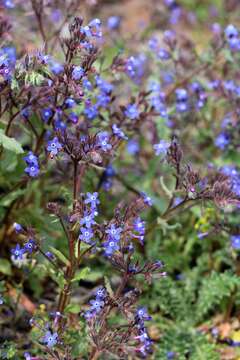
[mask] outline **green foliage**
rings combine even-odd
[[[189,359],[190,360],[220,360],[220,356],[216,350],[216,346],[208,340],[206,336],[195,330],[184,327],[178,327],[172,326],[167,330],[161,338],[158,345],[156,356],[157,359],[162,360],[166,360],[168,352],[173,352],[175,355],[174,359],[183,360]]]
[[[240,288],[240,278],[236,275],[228,271],[223,273],[212,272],[210,276],[203,279],[201,286],[199,289],[199,294],[198,301],[196,307],[196,315],[199,319],[203,319],[210,311],[214,310],[215,313],[217,309],[219,309],[220,305],[225,305],[222,310],[225,308],[231,298]]]
[[[21,145],[16,139],[9,137],[5,135],[3,130],[1,128],[0,130],[0,147],[2,146],[3,148],[11,151],[17,154],[20,154],[24,152]]]

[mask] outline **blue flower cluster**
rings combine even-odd
[[[240,43],[239,32],[237,28],[233,25],[231,24],[227,26],[225,30],[225,36],[229,46],[231,50],[235,51],[239,51],[240,49]]]
[[[150,317],[146,309],[142,307],[138,309],[137,310],[135,318],[137,325],[138,330],[138,334],[136,337],[140,344],[139,345],[136,349],[136,351],[145,357],[150,353],[152,352],[152,341],[149,336],[146,329],[145,324],[144,322],[147,321],[151,320],[151,315]]]
[[[121,227],[116,227],[116,225],[115,224],[111,224],[109,228],[107,228],[105,232],[107,235],[107,237],[105,243],[104,241],[102,245],[104,249],[104,254],[108,257],[112,256],[114,253],[120,249],[120,244],[121,234],[123,230]]]
[[[91,305],[90,309],[85,312],[84,315],[85,319],[88,321],[89,321],[95,317],[96,315],[100,313],[104,306],[107,298],[107,292],[105,288],[103,287],[99,287],[101,288],[98,288],[95,294],[95,299],[90,300],[90,305]]]
[[[25,167],[25,172],[31,177],[36,177],[38,176],[40,171],[38,161],[38,157],[35,155],[30,151],[27,156],[26,156],[23,158],[27,165],[26,169]]]
[[[52,158],[56,156],[62,148],[62,146],[57,137],[54,137],[52,140],[48,141],[47,146],[47,150],[50,154],[51,159]]]
[[[98,194],[99,193],[96,192],[92,193],[87,193],[86,198],[84,201],[85,204],[88,205],[88,209],[85,210],[84,215],[80,220],[80,231],[79,240],[80,240],[89,245],[93,245],[96,243],[91,239],[94,237],[94,233],[92,229],[92,228],[96,223],[94,219],[98,214],[97,207],[100,202],[98,198]]]

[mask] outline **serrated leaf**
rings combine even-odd
[[[10,275],[12,274],[11,263],[6,259],[2,259],[1,257],[0,262],[0,273],[1,273],[5,275]]]
[[[15,152],[16,154],[20,154],[24,152],[24,151],[21,145],[18,141],[13,138],[11,138],[5,135],[2,129],[0,129],[0,145],[4,147],[2,148]]]
[[[84,268],[80,270],[77,271],[73,279],[72,278],[72,282],[78,281],[82,280],[86,278],[90,271],[90,268],[86,267],[87,268]]]
[[[70,264],[69,260],[68,260],[63,253],[58,250],[51,246],[49,247],[51,252],[60,260],[67,266],[71,265]]]

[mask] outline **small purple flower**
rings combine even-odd
[[[90,204],[92,209],[95,209],[100,202],[98,198],[98,192],[90,193],[88,191],[87,196],[87,197],[84,202],[86,204]]]
[[[65,104],[67,108],[73,108],[76,104],[75,100],[71,98],[67,98],[65,101]]]
[[[96,84],[97,86],[101,91],[102,92],[106,94],[110,94],[113,90],[113,85],[109,83],[103,79],[98,75],[95,78]]]
[[[54,260],[55,258],[53,254],[54,253],[52,253],[48,251],[48,253],[47,251],[45,255],[51,260]]]
[[[164,140],[161,140],[158,144],[154,144],[153,147],[153,148],[155,151],[155,153],[157,156],[162,155],[166,155],[169,147],[170,145],[170,143]]]
[[[75,66],[72,72],[72,78],[75,80],[80,80],[83,76],[84,75],[84,71],[82,67],[80,66]]]
[[[114,240],[109,240],[111,241],[107,241],[102,244],[104,248],[104,251],[106,256],[110,256],[114,253],[120,249],[118,242]]]
[[[14,2],[11,0],[3,0],[3,5],[7,8],[9,9],[13,9],[15,6]]]
[[[88,103],[86,103],[84,111],[84,113],[86,116],[88,120],[92,120],[98,116],[98,110],[96,105],[92,105]]]
[[[68,116],[68,118],[73,124],[77,124],[78,122],[79,117],[78,116],[75,112],[71,112]]]
[[[107,294],[107,293],[106,289],[102,286],[98,288],[95,293],[96,299],[102,299],[102,300],[106,298]]]
[[[110,241],[110,239],[115,241],[119,241],[121,236],[122,230],[122,228],[121,227],[117,227],[113,224],[111,224],[110,228],[107,229],[106,232],[108,234],[108,238]]]
[[[81,234],[79,235],[79,239],[86,243],[87,244],[93,245],[92,244],[94,243],[90,240],[93,238],[93,233],[91,229],[90,228],[86,228],[82,227],[80,228]]]
[[[1,306],[4,302],[3,296],[0,294],[0,304]]]
[[[107,21],[107,25],[108,29],[113,30],[118,29],[120,25],[121,21],[121,18],[118,16],[112,16],[108,18]]]
[[[225,35],[228,40],[232,38],[238,37],[238,33],[239,35],[237,28],[233,25],[231,24],[226,27],[224,33],[225,31]]]
[[[95,220],[94,219],[94,214],[92,213],[85,213],[85,215],[80,221],[80,225],[85,226],[86,226],[87,229],[91,228],[92,226],[96,224]]]
[[[49,154],[52,156],[56,156],[58,153],[62,148],[62,146],[57,137],[54,137],[52,140],[48,141],[47,146],[47,151],[51,153]]]
[[[169,60],[171,56],[169,52],[166,50],[162,48],[160,49],[159,50],[157,55],[159,59],[164,61]]]
[[[98,133],[97,137],[98,139],[98,144],[105,153],[106,151],[111,150],[112,146],[108,141],[109,141],[109,134],[105,131]]]
[[[38,176],[40,171],[38,166],[37,166],[33,164],[31,166],[30,164],[27,168],[26,167],[24,171],[31,177],[36,177]]]
[[[139,143],[136,139],[132,139],[130,140],[129,140],[126,146],[127,150],[130,155],[137,155],[135,154],[139,153],[140,149]]]
[[[188,99],[188,95],[186,90],[181,88],[178,89],[177,88],[175,92],[176,94],[177,101],[187,101]]]
[[[149,206],[152,206],[153,204],[153,202],[150,196],[149,197],[146,193],[142,192],[141,191],[141,195],[143,199],[145,204]]]
[[[240,235],[232,235],[231,238],[231,244],[232,248],[237,249],[235,250],[240,250]]]
[[[13,226],[14,229],[16,233],[21,233],[23,231],[23,227],[19,224],[18,223],[14,223]]]
[[[230,142],[229,137],[226,133],[221,133],[216,137],[215,141],[215,145],[222,150],[223,150],[228,146]]]
[[[54,75],[58,75],[62,73],[64,69],[64,66],[62,64],[55,62],[51,61],[51,63],[49,65],[50,69]]]
[[[25,242],[24,248],[25,252],[27,252],[31,254],[36,248],[36,243],[33,239],[29,239],[29,240],[26,244]]]
[[[103,301],[100,299],[93,299],[89,302],[91,305],[91,309],[89,310],[94,311],[97,313],[99,313],[102,309],[104,305],[104,301]]]
[[[47,347],[51,348],[53,347],[57,344],[58,340],[58,335],[55,331],[55,333],[50,332],[52,331],[47,331],[43,338],[42,337],[42,341]]]
[[[112,130],[114,135],[121,139],[127,140],[128,138],[120,128],[115,124],[112,125]]]
[[[23,258],[23,254],[25,253],[25,249],[20,247],[20,246],[18,243],[14,249],[11,249],[11,253],[13,256],[15,260],[20,260],[18,259],[22,260]]]
[[[142,307],[138,308],[138,309],[136,314],[139,319],[143,321],[148,321],[152,319],[150,315],[148,313],[146,308]]]
[[[38,157],[36,155],[35,156],[31,150],[23,159],[28,165],[34,165],[38,167]]]
[[[134,231],[139,232],[137,233],[144,234],[145,232],[145,222],[139,217],[135,219],[133,223],[133,227]]]
[[[101,24],[101,20],[97,18],[94,18],[96,19],[91,20],[88,25],[88,26],[90,29],[91,36],[100,38],[102,37]]]
[[[47,122],[53,115],[53,113],[51,109],[49,108],[44,108],[46,109],[42,109],[41,112],[41,116],[44,122]]]
[[[126,116],[132,120],[137,119],[139,115],[139,111],[136,105],[137,104],[130,104],[128,105],[127,106],[125,112],[124,112]]]

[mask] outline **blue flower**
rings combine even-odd
[[[141,191],[141,195],[145,204],[149,206],[152,206],[153,204],[153,202],[150,196],[149,197],[146,193],[142,192]]]
[[[121,139],[127,140],[128,138],[120,128],[115,124],[112,125],[112,130],[114,135]]]
[[[126,146],[127,150],[130,155],[136,155],[140,150],[139,142],[135,139],[130,139],[132,140],[129,140]]]
[[[18,223],[14,223],[13,226],[14,229],[16,233],[21,233],[23,231],[23,227],[19,224]]]
[[[98,198],[98,192],[90,193],[88,191],[87,196],[87,197],[84,202],[86,204],[90,204],[92,209],[95,209],[100,202]]]
[[[148,313],[146,308],[142,307],[138,308],[138,309],[136,313],[137,318],[143,321],[148,321],[152,319],[150,315]]]
[[[188,94],[186,90],[181,88],[177,89],[176,88],[175,94],[176,92],[176,102],[177,100],[176,107],[177,111],[182,112],[184,112],[188,110]]]
[[[226,27],[224,32],[226,37],[228,40],[235,37],[238,37],[238,33],[239,35],[237,28],[233,25],[231,24]]]
[[[90,81],[85,77],[84,77],[82,81],[82,84],[84,88],[85,89],[89,91],[91,91],[93,87]]]
[[[90,300],[91,307],[90,311],[96,311],[94,312],[99,313],[102,309],[104,305],[104,301],[103,301],[100,299],[92,299],[94,300]]]
[[[30,164],[27,168],[26,167],[24,171],[31,177],[36,177],[38,176],[40,171],[38,166],[37,166],[33,164],[31,166]]]
[[[48,141],[47,146],[47,151],[51,153],[49,154],[52,156],[56,156],[58,153],[62,148],[62,146],[57,137],[54,137],[52,140]]]
[[[95,78],[96,84],[97,86],[101,91],[102,92],[106,94],[107,94],[111,93],[113,89],[113,85],[109,83],[103,79],[98,75]]]
[[[72,72],[72,78],[75,80],[80,80],[83,76],[84,75],[84,71],[82,67],[80,66],[75,66]]]
[[[15,5],[12,0],[4,0],[3,3],[3,5],[7,8],[12,9],[16,6]]]
[[[230,142],[229,137],[226,133],[221,133],[216,137],[215,141],[215,145],[222,150],[223,150],[228,146]]]
[[[158,144],[154,144],[153,147],[153,148],[155,151],[155,153],[157,156],[162,155],[166,155],[169,147],[170,145],[170,143],[164,140],[161,140]]]
[[[0,294],[0,304],[1,306],[4,302],[3,296]]]
[[[118,242],[118,241],[113,240],[109,240],[105,242],[103,242],[102,246],[103,244],[104,251],[106,256],[110,256],[114,253],[120,249]]]
[[[119,28],[121,20],[122,19],[118,16],[112,16],[108,18],[107,21],[107,26],[110,30],[114,30]]]
[[[162,48],[158,51],[158,55],[157,53],[159,59],[164,61],[165,60],[169,60],[171,56],[169,52],[166,50]]]
[[[71,98],[67,98],[65,101],[65,104],[67,108],[73,108],[76,104],[75,100]]]
[[[90,240],[93,238],[93,233],[91,229],[90,228],[86,228],[82,227],[80,228],[81,234],[79,235],[79,239],[86,243],[87,244],[93,245],[92,244],[94,243]]]
[[[47,122],[53,115],[53,113],[51,109],[49,108],[44,108],[46,109],[42,109],[41,112],[41,116],[43,120],[43,121]]]
[[[78,116],[75,112],[71,112],[68,116],[68,118],[73,124],[77,124],[78,122]]]
[[[176,92],[176,97],[178,101],[187,101],[188,99],[188,94],[186,90],[187,89],[180,88],[178,89],[176,89],[175,94]]]
[[[122,230],[122,228],[121,227],[117,227],[113,224],[111,224],[110,228],[107,229],[106,232],[108,235],[108,239],[110,240],[119,241],[121,236]]]
[[[11,249],[11,253],[13,256],[15,260],[20,260],[18,259],[22,260],[23,258],[23,254],[25,253],[25,249],[20,247],[20,246],[18,243],[14,249]]]
[[[96,18],[92,20],[91,20],[88,25],[89,29],[90,27],[90,32],[91,36],[96,37],[100,37],[98,38],[102,37],[101,24],[101,23],[100,19]]]
[[[88,103],[87,102],[84,110],[84,113],[88,119],[88,120],[92,120],[98,116],[98,110],[96,105],[92,105]]]
[[[125,112],[124,112],[126,116],[132,120],[137,119],[139,115],[139,111],[136,105],[137,104],[130,104],[128,105],[127,106]]]
[[[106,298],[107,294],[107,293],[106,289],[102,286],[98,288],[95,293],[96,299],[100,299],[102,300]]]
[[[109,141],[109,134],[105,131],[98,133],[97,137],[98,139],[97,143],[104,152],[109,151],[107,150],[111,150],[112,146],[108,141]]]
[[[38,166],[38,157],[36,155],[35,156],[31,150],[30,152],[28,152],[27,156],[26,156],[22,159],[29,165],[33,165]]]
[[[47,347],[51,348],[55,346],[57,344],[58,340],[58,336],[57,332],[53,333],[51,331],[47,331],[43,338],[42,337],[42,341]]]
[[[133,223],[133,225],[134,231],[139,232],[137,233],[144,234],[145,232],[145,222],[139,217],[135,219]]]
[[[94,219],[94,213],[89,213],[91,214],[85,213],[85,215],[80,221],[80,225],[85,225],[88,229],[92,227],[92,226],[96,224],[95,220]]]
[[[51,62],[49,65],[50,69],[53,73],[54,75],[58,75],[62,73],[64,69],[64,66],[63,65],[56,62]]]
[[[231,238],[231,245],[234,249],[239,250],[240,250],[240,235],[232,235]]]
[[[27,252],[31,254],[36,248],[36,243],[33,239],[29,239],[29,240],[26,244],[25,242],[24,248],[25,252]]]

